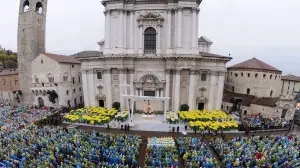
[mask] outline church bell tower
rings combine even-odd
[[[20,86],[22,93],[22,101],[26,104],[33,104],[33,96],[30,89],[32,82],[31,64],[32,60],[36,58],[40,54],[45,52],[45,40],[46,18],[47,4],[47,0],[20,0],[18,30],[17,49],[18,47],[18,62],[19,76]]]

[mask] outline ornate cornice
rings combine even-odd
[[[181,6],[178,7],[174,10],[177,10],[179,12],[180,10],[180,13],[183,9],[183,7]]]
[[[112,10],[111,9],[107,9],[103,12],[104,14],[105,15],[110,14]]]
[[[190,74],[193,75],[197,72],[196,71],[195,69],[190,69]]]
[[[198,13],[200,10],[198,7],[192,7],[192,11]]]
[[[218,76],[219,72],[218,74],[218,71],[214,70],[210,70],[210,75],[214,76]]]
[[[224,76],[225,75],[227,71],[218,70],[217,73],[219,76]]]
[[[131,54],[109,54],[105,55],[92,57],[79,57],[76,59],[81,60],[92,60],[105,59],[103,60],[110,59],[167,59],[171,60],[176,59],[184,59],[203,60],[211,60],[222,61],[226,61],[226,62],[231,60],[231,58],[219,57],[201,57],[200,55],[190,54],[170,54],[166,55],[162,54],[158,55],[149,55]]]
[[[169,8],[165,11],[170,12],[171,12],[175,9],[173,8]]]
[[[208,73],[210,73],[210,70],[208,69],[195,69],[195,72],[199,74],[204,73],[210,74]]]
[[[164,19],[158,12],[154,13],[146,13],[142,12],[144,13],[140,14],[138,18],[137,19],[138,23],[139,21],[139,27],[142,26],[143,26],[143,22],[146,21],[157,21],[157,23],[160,27],[161,26],[163,21],[164,21]]]
[[[102,72],[103,73],[107,71],[109,69],[102,68],[101,68],[94,69],[94,72]]]

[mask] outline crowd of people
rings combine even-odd
[[[114,134],[98,133],[94,132],[90,133],[74,129],[68,130],[57,126],[51,127],[47,121],[56,114],[55,109],[51,110],[47,108],[37,108],[26,106],[13,107],[9,106],[0,106],[0,167],[39,167],[62,168],[67,167],[86,168],[84,167],[131,168],[138,167],[138,161],[139,150],[141,143],[141,137],[137,135]],[[217,138],[210,142],[210,145],[218,156],[221,161],[221,166],[228,168],[239,168],[246,167],[253,168],[258,167],[273,168],[286,167],[293,168],[300,167],[300,136],[292,135],[286,135],[284,136],[263,136],[239,137],[231,139]],[[154,137],[149,138],[146,150],[145,163],[145,168],[160,167],[167,167],[176,168],[179,166],[178,157],[182,158],[184,162],[184,166],[190,168],[213,168],[218,167],[218,163],[211,153],[210,149],[201,138],[193,137],[180,137],[175,140],[171,137],[165,137],[161,138]],[[286,127],[288,123],[280,119],[266,119],[259,116],[251,116],[245,120],[251,126],[257,127],[257,126],[270,128],[278,126]]]
[[[227,168],[237,167],[238,168],[247,167],[251,168],[258,167],[274,168],[285,167],[293,168],[300,167],[300,136],[291,135],[287,136],[275,136],[253,136],[249,138],[245,137],[239,137],[227,140],[219,138],[215,140],[211,141],[210,146],[211,145],[219,156],[221,160],[223,165]]]
[[[54,127],[46,126],[42,128],[32,125],[14,133],[0,132],[0,166],[15,167],[48,167],[52,168],[63,167],[109,167],[107,168],[123,167],[128,168],[133,167],[137,167],[137,163],[136,159],[139,153],[140,137],[135,135],[95,133],[96,132],[90,133],[77,130],[74,129],[69,131],[60,127]]]
[[[44,118],[45,118],[50,115],[53,114],[53,111],[47,108],[37,108],[26,106],[20,106],[16,107],[10,106],[1,106],[0,109],[0,130],[3,131],[13,131],[18,130],[23,128],[27,125],[29,125]]]
[[[152,137],[154,138],[148,138],[148,142],[146,152],[145,163],[145,167],[147,168],[151,168],[155,167],[164,168],[168,167],[171,168],[177,168],[178,166],[178,154],[174,139],[172,137],[168,137],[160,138]]]
[[[287,128],[292,125],[290,124],[291,123],[284,119],[276,117],[277,118],[264,118],[262,115],[258,114],[256,115],[251,115],[244,118],[243,122],[248,128],[249,126],[251,130],[256,129],[270,129],[283,128]]]
[[[179,150],[179,154],[181,158],[182,157],[184,161],[185,167],[192,168],[200,168],[198,167],[207,168],[215,168],[217,164],[217,162],[213,157],[211,152],[208,145],[207,147],[205,143],[205,142],[199,138],[195,137],[179,137],[178,139],[177,137],[177,142]]]

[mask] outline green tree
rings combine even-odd
[[[9,69],[16,69],[18,67],[17,63],[12,60],[7,60],[3,62],[3,64],[4,68]]]
[[[0,62],[4,62],[3,63],[6,61],[10,60],[16,63],[17,65],[17,54],[12,52],[13,51],[8,50],[6,51],[0,51]]]

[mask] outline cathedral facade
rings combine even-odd
[[[122,109],[129,108],[124,97],[122,95],[126,90],[129,95],[147,96],[166,97],[170,97],[167,103],[167,111],[175,111],[179,110],[181,105],[186,104],[192,109],[206,109],[213,110],[221,108],[225,77],[226,67],[226,63],[231,60],[231,57],[222,56],[210,53],[210,49],[212,42],[207,38],[203,36],[198,39],[198,18],[200,11],[201,0],[178,1],[162,0],[153,1],[147,0],[141,0],[137,1],[129,0],[110,0],[101,2],[105,8],[104,14],[105,16],[105,38],[98,43],[99,47],[99,51],[85,51],[75,54],[76,58],[81,61],[82,76],[84,96],[84,102],[86,106],[103,106],[111,109],[113,102],[120,102]],[[150,103],[155,110],[163,110],[163,102],[154,101]],[[146,100],[142,100],[135,103],[135,110],[142,109]],[[128,83],[129,87],[119,87],[124,83]]]

